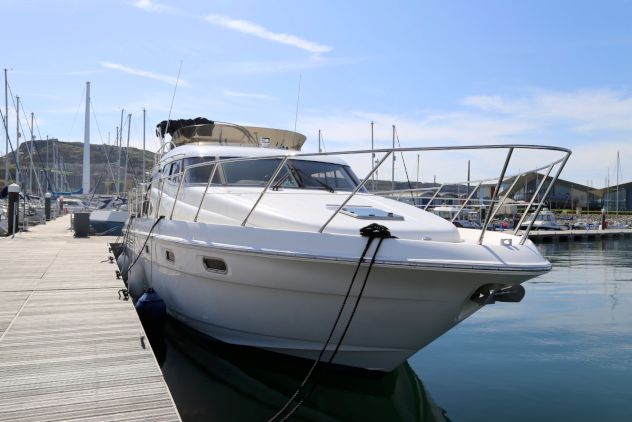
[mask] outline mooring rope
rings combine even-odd
[[[121,277],[123,277],[127,275],[131,269],[136,263],[144,251],[144,249],[154,229],[161,220],[165,217],[161,215],[154,223],[150,229],[140,250],[132,264],[129,265],[125,271],[121,273]]]
[[[371,258],[370,263],[361,288],[353,307],[342,334],[332,354],[327,361],[327,363],[332,363],[347,333],[365,289],[371,270],[374,264],[379,250],[384,239],[393,237],[387,227],[374,223],[361,229],[360,234],[364,237],[368,237],[365,247],[358,261],[352,278],[334,323],[331,328],[327,339],[303,380],[297,389],[281,409],[267,421],[272,422],[277,420],[284,421],[291,417],[311,394],[316,386],[314,383],[309,391],[282,417],[283,413],[292,405],[308,383],[326,350],[337,327],[354,285],[356,277],[370,247],[374,239],[379,238],[379,242]]]

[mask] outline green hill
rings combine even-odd
[[[74,190],[81,187],[83,166],[83,142],[63,142],[56,139],[29,141],[21,144],[19,149],[20,173],[20,184],[26,187],[26,190],[35,193],[39,192],[36,179],[39,179],[40,184],[46,191],[48,186],[57,191]],[[129,149],[127,172],[124,172],[126,148],[120,148],[121,162],[118,166],[119,149],[112,146],[100,144],[91,144],[90,149],[91,175],[91,188],[96,189],[96,193],[110,194],[116,192],[116,174],[120,172],[120,181],[119,192],[123,192],[127,177],[127,191],[142,179],[142,161],[144,156],[147,173],[151,170],[154,162],[154,153],[131,147]],[[9,161],[10,183],[15,180],[15,162],[13,154],[9,154]],[[0,186],[4,186],[4,173],[5,157],[3,156],[0,163]],[[32,154],[33,166],[31,166],[30,150]]]

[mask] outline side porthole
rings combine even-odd
[[[205,269],[208,271],[225,274],[227,273],[227,268],[226,264],[224,260],[218,258],[204,257],[203,262]]]
[[[175,254],[170,250],[166,250],[165,255],[166,253],[166,260],[173,263],[174,261],[175,263]]]

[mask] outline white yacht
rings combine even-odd
[[[129,195],[131,217],[126,227],[127,249],[118,261],[133,298],[152,288],[164,300],[169,314],[196,330],[224,342],[257,347],[281,353],[374,370],[389,371],[480,308],[495,301],[519,301],[525,293],[520,284],[551,269],[551,265],[525,236],[456,227],[441,217],[406,204],[369,193],[362,187],[371,174],[360,181],[346,162],[332,153],[314,154],[299,153],[306,137],[294,132],[211,122],[189,126],[177,120],[159,124],[159,136],[171,135],[167,150],[159,159],[149,185],[139,187]],[[387,228],[392,237],[372,242],[361,259],[369,241],[359,231],[374,222]],[[362,261],[355,283],[351,284],[358,261]],[[387,151],[382,162],[393,152]]]
[[[545,208],[536,215],[535,213],[530,214],[528,218],[520,225],[520,229],[525,230],[531,225],[531,230],[540,230],[555,231],[568,230],[570,229],[569,225],[565,224],[559,224],[556,218],[555,213]]]

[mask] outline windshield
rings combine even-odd
[[[356,176],[348,166],[335,163],[333,163],[299,160],[292,160],[287,163],[293,168],[301,188],[308,189],[328,189],[344,191],[351,191],[355,189],[359,182]]]
[[[288,160],[271,185],[273,189],[286,188],[315,189],[332,191],[353,191],[360,182],[349,166],[335,163],[320,162],[303,160]],[[268,182],[281,162],[279,158],[266,158],[227,162],[221,161],[231,159],[228,157],[220,157],[220,164],[214,176],[213,184],[221,184],[231,186],[265,186]],[[184,159],[184,168],[189,167],[186,173],[185,182],[190,184],[199,183],[207,183],[214,165],[203,166],[190,168],[192,165],[204,162],[214,161],[215,157],[192,157]]]

